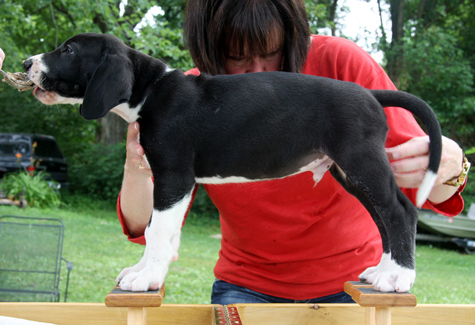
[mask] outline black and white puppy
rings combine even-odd
[[[394,106],[403,107],[419,117],[426,126],[431,139],[429,168],[417,196],[417,205],[422,205],[427,198],[436,179],[442,149],[440,125],[430,107],[417,97],[404,92],[364,89],[357,84],[301,74],[277,72],[214,76],[185,76],[181,71],[171,69],[164,63],[128,47],[115,36],[87,33],[73,36],[54,51],[29,58],[24,64],[29,79],[37,85],[33,93],[44,104],[81,104],[80,114],[87,119],[97,119],[112,111],[130,122],[140,122],[140,141],[154,176],[154,207],[150,222],[145,232],[146,246],[143,258],[133,267],[124,269],[118,277],[122,290],[145,291],[162,285],[170,264],[179,247],[182,221],[190,203],[193,189],[196,183],[214,184],[261,181],[281,178],[303,172],[312,172],[316,183],[327,170],[366,207],[378,227],[382,237],[384,253],[378,266],[366,270],[359,278],[373,284],[378,291],[408,291],[415,280],[415,235],[418,212],[415,207],[398,188],[384,148],[388,128],[383,107]]]

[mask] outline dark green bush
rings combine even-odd
[[[76,153],[68,158],[69,171],[68,175],[70,186],[69,193],[65,197],[66,204],[70,204],[74,206],[84,206],[84,202],[92,200],[95,202],[103,201],[110,202],[113,208],[120,190],[123,177],[123,170],[126,156],[125,143],[120,144],[105,146],[101,144],[93,144],[85,145],[81,148],[77,148]],[[188,217],[190,222],[205,223],[218,220],[218,212],[209,198],[205,190],[201,186],[195,199],[190,213]]]
[[[120,190],[123,176],[124,165],[126,156],[125,143],[115,144],[115,145],[89,144],[85,145],[74,154],[68,158],[68,175],[70,186],[70,192],[73,194],[78,194],[86,196],[92,199],[105,200],[113,202],[116,200]]]

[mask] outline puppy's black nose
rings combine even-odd
[[[26,59],[28,60],[23,61],[23,65],[25,69],[26,72],[30,67],[31,67],[33,63],[31,59]]]

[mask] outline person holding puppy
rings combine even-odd
[[[208,185],[204,186],[220,214],[222,237],[220,254],[214,272],[216,277],[211,296],[212,304],[255,303],[287,303],[296,302],[319,303],[344,303],[353,301],[343,290],[344,281],[355,280],[368,267],[378,265],[382,252],[381,239],[377,228],[369,214],[356,198],[345,191],[328,172],[316,186],[310,173],[302,173],[284,179],[238,184]],[[189,2],[185,22],[185,36],[196,67],[186,73],[233,74],[272,71],[283,71],[301,73],[354,82],[368,89],[395,89],[394,85],[381,67],[365,52],[355,44],[342,38],[310,34],[305,7],[302,0],[197,0]],[[140,126],[136,122],[129,125],[127,139],[127,155],[121,192],[118,201],[118,217],[130,241],[144,244],[144,231],[151,217],[153,183],[152,174],[143,157],[144,151],[138,140]],[[420,128],[411,114],[401,108],[385,109],[389,128],[386,145],[387,153],[399,187],[414,202],[417,189],[421,182],[428,164],[428,138]],[[437,181],[424,207],[448,215],[457,215],[463,208],[462,191],[465,185],[455,182],[444,184],[462,174],[463,150],[453,141],[444,137],[442,158]]]

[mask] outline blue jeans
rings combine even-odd
[[[252,290],[217,279],[216,279],[213,285],[211,297],[211,303],[214,304],[227,305],[239,303],[355,303],[350,296],[344,292],[342,292],[331,295],[318,298],[303,300],[296,300],[276,297],[257,292]]]

